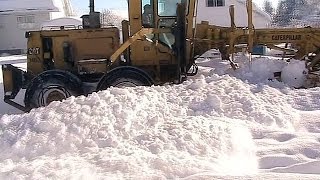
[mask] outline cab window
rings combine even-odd
[[[141,10],[142,14],[142,26],[146,28],[150,28],[154,27],[154,20],[153,1],[151,0],[143,0],[142,3],[142,12]]]
[[[176,12],[177,4],[180,3],[184,2],[188,4],[187,0],[159,0],[158,3],[158,15],[161,16],[176,16]]]

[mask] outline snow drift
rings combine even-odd
[[[44,176],[49,173],[55,178],[65,177],[64,171],[81,176],[81,172],[88,173],[80,169],[91,169],[96,177],[118,177],[117,172],[123,172],[129,177],[136,178],[141,177],[141,173],[151,177],[161,177],[170,178],[183,177],[204,171],[212,171],[220,173],[237,174],[245,174],[257,172],[257,164],[254,145],[250,132],[246,127],[238,123],[233,125],[233,120],[211,116],[194,115],[193,110],[189,110],[186,97],[182,95],[183,99],[177,98],[179,91],[175,92],[174,86],[148,88],[142,87],[123,89],[112,88],[107,91],[92,94],[88,97],[70,98],[62,103],[54,102],[47,107],[34,110],[30,113],[19,116],[3,116],[0,125],[2,131],[0,141],[0,148],[2,152],[0,159],[2,171],[10,172],[4,178],[16,178],[20,177],[35,178],[34,173]],[[66,169],[66,166],[75,163],[82,167]],[[41,172],[34,172],[35,167],[42,168]],[[52,165],[44,164],[49,158]],[[242,164],[242,168],[239,172],[238,165]],[[39,162],[38,156],[45,159]],[[65,166],[58,167],[62,161]],[[244,143],[239,144],[239,137]],[[90,162],[85,165],[81,162]],[[243,165],[243,160],[247,161]]]
[[[147,87],[113,88],[87,96],[72,97],[62,102],[53,102],[48,107],[36,109],[27,114],[17,115],[3,115],[0,122],[0,179],[104,179],[173,179],[177,178],[192,179],[208,179],[212,178],[229,179],[275,178],[280,179],[318,179],[320,156],[320,101],[319,88],[307,89],[294,89],[270,77],[272,71],[284,69],[288,64],[267,58],[259,58],[250,63],[242,63],[239,70],[233,72],[225,61],[205,59],[199,60],[200,74],[179,85],[171,85]],[[292,75],[301,76],[301,71]],[[289,67],[287,72],[294,73]]]

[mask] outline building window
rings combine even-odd
[[[206,0],[207,2],[207,7],[216,7],[225,6],[225,0]]]
[[[17,16],[17,23],[19,28],[22,29],[32,29],[36,26],[35,21],[35,16],[33,15],[26,15],[22,16]]]
[[[29,23],[35,23],[35,16],[31,15],[28,15],[24,16],[17,16],[17,22],[18,24]]]
[[[2,15],[1,13],[0,18],[0,29],[4,29],[5,28],[5,24],[7,21],[7,15]]]

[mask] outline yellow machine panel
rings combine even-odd
[[[84,68],[79,68],[77,67],[80,61],[83,67],[84,61],[88,60],[87,65],[93,64],[95,65],[101,63],[101,59],[108,60],[113,53],[119,48],[119,30],[116,28],[107,28],[105,29],[85,29],[54,31],[44,31],[28,32],[28,49],[29,49],[27,57],[28,61],[28,70],[36,75],[44,70],[59,69],[69,70],[75,72],[81,69],[83,73],[95,73],[95,71],[91,68],[89,72],[83,72]],[[100,73],[102,72],[106,72],[106,65],[102,68],[98,68]]]

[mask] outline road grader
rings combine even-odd
[[[242,51],[244,47],[250,54],[254,46],[259,45],[292,53],[296,59],[304,60],[309,71],[309,76],[319,78],[320,62],[320,29],[308,27],[304,28],[269,29],[255,29],[252,22],[252,0],[247,0],[248,27],[235,27],[234,7],[230,6],[230,14],[231,18],[230,27],[223,27],[211,25],[207,22],[196,23],[196,8],[197,0],[128,0],[128,8],[129,20],[122,21],[122,35],[117,27],[101,28],[100,13],[94,10],[94,0],[90,0],[90,14],[82,16],[83,22],[82,28],[51,30],[30,31],[26,33],[27,43],[27,71],[22,70],[10,64],[2,65],[4,84],[4,101],[9,104],[25,112],[35,108],[48,105],[51,101],[58,101],[72,96],[85,95],[95,91],[105,90],[109,87],[140,86],[160,85],[166,83],[180,83],[190,76],[195,75],[198,70],[194,60],[208,49],[219,49],[222,59],[230,61],[232,67],[236,67],[233,61],[233,54]],[[17,103],[15,99],[20,90],[25,88],[24,105]],[[289,42],[291,48],[282,48],[276,45]],[[120,44],[120,36],[124,41]]]

